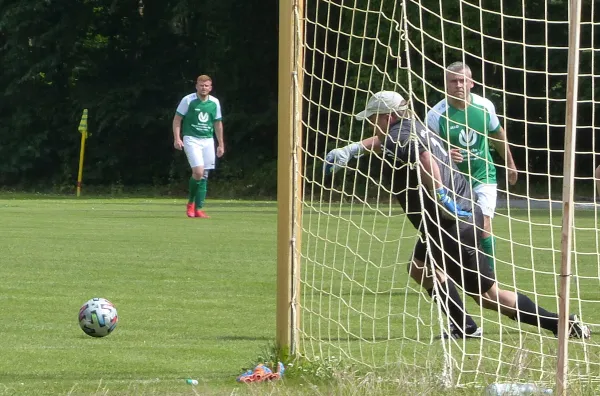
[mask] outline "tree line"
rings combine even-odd
[[[189,178],[188,166],[183,154],[172,149],[171,121],[180,98],[194,91],[195,76],[208,73],[213,79],[213,93],[223,103],[227,154],[219,165],[217,176],[224,179],[246,179],[249,183],[261,174],[272,175],[276,156],[277,104],[277,1],[252,1],[246,2],[197,0],[193,1],[144,0],[139,2],[104,0],[6,0],[0,2],[0,54],[3,70],[0,77],[3,97],[0,106],[0,185],[24,188],[62,186],[73,187],[77,176],[80,141],[77,128],[83,109],[88,107],[90,137],[86,144],[84,181],[85,185],[167,185]]]
[[[126,2],[111,0],[0,0],[0,56],[2,60],[0,118],[0,185],[5,187],[74,190],[78,167],[80,142],[77,127],[83,108],[89,109],[89,128],[91,135],[86,147],[84,185],[164,186],[182,189],[190,173],[184,155],[172,149],[171,120],[180,98],[194,90],[194,78],[201,73],[213,77],[213,93],[223,105],[227,151],[213,177],[236,186],[239,194],[275,196],[277,151],[278,1],[143,0]],[[566,70],[566,51],[547,51],[544,47],[563,47],[569,42],[566,24],[538,30],[535,20],[541,11],[548,20],[564,20],[569,2],[517,1],[485,2],[488,13],[467,5],[429,0],[406,2],[409,25],[404,37],[397,28],[402,2],[356,0],[356,8],[382,9],[395,18],[390,21],[374,20],[376,13],[356,13],[339,0],[306,1],[307,30],[306,72],[304,111],[307,149],[321,155],[336,141],[314,138],[310,131],[347,127],[357,133],[340,114],[353,111],[355,92],[347,87],[385,88],[391,81],[393,88],[404,87],[412,73],[428,83],[410,87],[420,113],[440,99],[439,87],[443,87],[443,63],[450,59],[464,59],[478,72],[486,94],[503,112],[518,167],[533,173],[561,175],[564,128],[553,126],[564,124],[565,80],[545,73],[519,73],[515,70]],[[580,78],[580,95],[590,101],[580,104],[580,125],[597,125],[599,114],[595,109],[600,93],[591,76]],[[582,128],[577,135],[579,175],[590,175],[595,162],[591,152],[600,150],[592,128]],[[598,51],[582,52],[580,70],[588,76],[597,75]],[[600,41],[598,30],[584,23],[581,45]],[[324,110],[311,108],[311,103],[330,97],[328,117],[321,116]],[[593,2],[584,0],[584,22],[598,22],[599,17],[588,12]],[[389,48],[401,48],[407,38],[418,50],[390,53]],[[368,65],[385,66],[390,82],[377,75]],[[363,36],[388,38],[386,49],[376,40],[363,40]],[[425,8],[445,17],[420,17]],[[530,19],[500,17],[500,10],[506,15],[526,14]],[[321,55],[324,48],[336,50],[337,57]],[[452,21],[461,21],[464,29],[453,29]],[[469,35],[470,30],[483,31],[484,35]],[[336,29],[322,28],[327,22]],[[319,164],[307,162],[309,169]]]

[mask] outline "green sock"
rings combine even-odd
[[[197,192],[198,180],[197,180],[192,177],[190,177],[189,182],[189,190],[188,203],[192,203],[196,201],[195,200]]]
[[[207,178],[203,178],[199,181],[198,181],[196,197],[195,198],[196,205],[196,209],[200,209],[203,208],[205,199],[206,198],[207,188]]]
[[[489,255],[488,259],[490,267],[491,267],[492,271],[493,271],[495,267],[494,252],[494,240],[493,236],[489,236],[481,239],[481,245],[483,252]]]

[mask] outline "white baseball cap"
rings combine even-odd
[[[404,111],[408,108],[408,104],[401,95],[393,91],[380,91],[371,96],[366,105],[366,109],[355,115],[355,118],[360,121],[364,120],[375,114],[387,114],[400,111]]]

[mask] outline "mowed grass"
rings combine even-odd
[[[237,387],[235,377],[275,340],[276,269],[276,208],[274,204],[212,202],[207,209],[212,219],[190,219],[184,216],[184,200],[104,200],[86,199],[20,200],[0,199],[0,318],[0,394],[144,394],[230,392]],[[104,338],[92,338],[81,332],[77,320],[79,307],[88,299],[95,296],[107,298],[117,306],[120,320],[114,333]],[[184,382],[185,378],[199,379],[200,385],[194,388]]]
[[[452,382],[464,384],[486,384],[500,379],[508,380],[515,379],[548,382],[554,382],[558,344],[551,332],[516,322],[491,311],[483,310],[469,298],[464,296],[469,311],[484,330],[484,340],[440,342],[441,323],[437,307],[407,274],[406,266],[415,243],[416,233],[399,208],[367,208],[361,205],[317,205],[304,213],[302,292],[302,316],[303,354],[321,358],[333,356],[376,371],[403,363],[441,374],[445,355],[450,354],[452,361]],[[497,278],[502,288],[525,294],[550,311],[558,312],[560,281],[561,216],[558,210],[513,210],[508,218],[506,211],[501,211],[494,221],[494,231],[497,236],[496,264]],[[595,211],[578,211],[575,217],[575,238],[572,272],[570,312],[577,313],[596,333],[600,332],[600,282],[598,256],[599,237]],[[597,336],[585,342],[572,341],[569,353],[571,378],[577,382],[600,379],[600,347]]]
[[[212,219],[186,219],[183,199],[15,199],[0,199],[0,287],[1,293],[0,394],[217,394],[273,392],[272,388],[248,388],[235,382],[235,377],[269,349],[275,341],[277,207],[275,203],[210,201],[207,210]],[[390,378],[394,391],[410,389],[419,394],[439,393],[438,385],[445,351],[453,358],[453,382],[483,385],[499,379],[513,378],[548,381],[553,378],[557,348],[556,340],[549,334],[481,310],[469,300],[468,308],[485,330],[484,341],[443,342],[435,338],[441,333],[437,309],[405,273],[416,232],[397,208],[383,212],[367,206],[305,207],[302,238],[300,351],[341,373],[350,365],[359,370]],[[511,211],[510,219],[500,214],[493,224],[498,237],[498,279],[507,288],[516,288],[534,298],[551,310],[556,310],[560,240],[560,215],[543,212]],[[578,274],[572,285],[572,309],[593,324],[600,325],[600,295],[597,254],[598,238],[594,212],[578,212],[574,273]],[[114,333],[103,339],[90,338],[79,329],[77,316],[80,305],[95,295],[110,299],[118,309],[120,321]],[[597,339],[584,343],[574,343],[570,350],[572,377],[599,378]],[[355,394],[364,382],[359,376],[339,387],[319,389],[326,394]],[[318,392],[294,380],[284,382],[280,393],[297,394]],[[376,384],[363,394],[388,394],[389,387],[378,393]],[[199,379],[197,388],[186,384],[184,378]]]

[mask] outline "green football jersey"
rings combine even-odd
[[[219,100],[214,97],[209,95],[205,101],[200,100],[196,92],[184,97],[177,108],[176,113],[183,117],[182,124],[182,136],[191,136],[199,138],[212,138],[214,135],[214,122],[222,119],[221,108]]]
[[[463,157],[463,162],[456,164],[459,170],[466,175],[470,175],[470,182],[474,187],[482,183],[493,184],[497,183],[495,166],[490,152],[488,138],[489,134],[497,133],[500,128],[500,123],[492,102],[476,94],[471,94],[471,101],[464,110],[452,107],[445,99],[436,104],[427,114],[427,126],[438,134],[448,143],[451,148],[459,148]]]

